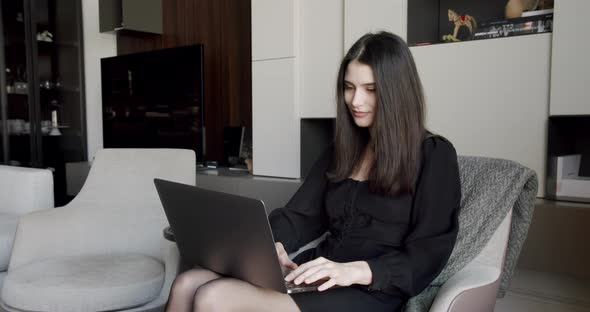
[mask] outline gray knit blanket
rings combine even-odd
[[[459,217],[459,230],[456,243],[448,262],[445,268],[425,290],[418,295],[410,299],[405,308],[404,312],[425,312],[429,310],[439,289],[447,280],[464,267],[483,249],[510,209],[513,208],[513,213],[506,255],[498,297],[503,297],[510,282],[518,257],[527,234],[533,213],[538,184],[536,173],[530,169],[510,160],[464,156],[458,156],[462,192],[461,209]]]

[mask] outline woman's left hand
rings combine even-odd
[[[326,290],[336,285],[341,286],[349,286],[353,284],[368,285],[372,282],[372,273],[367,262],[361,261],[342,263],[334,262],[322,257],[316,259],[303,264],[288,274],[285,278],[286,281],[292,281],[299,286],[302,282],[309,284],[322,279],[327,279],[327,281],[318,287],[318,291]]]

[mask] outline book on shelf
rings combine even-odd
[[[531,11],[526,11],[522,13],[522,17],[529,17],[541,15],[549,14],[554,12],[554,9],[552,8],[548,9],[544,9]]]
[[[474,40],[496,38],[521,35],[539,33],[552,32],[553,28],[553,13],[547,13],[545,14],[535,15],[510,19],[485,21],[480,23],[474,35]]]

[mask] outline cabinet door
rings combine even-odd
[[[345,51],[359,38],[364,34],[368,32],[373,32],[381,30],[386,30],[394,33],[405,39],[406,38],[407,12],[407,0],[371,0],[370,2],[363,0],[344,0],[344,16],[345,21],[344,25]]]
[[[98,0],[99,10],[99,28],[100,32],[107,32],[123,28],[122,27],[122,23],[123,19],[122,14],[122,0]]]
[[[298,114],[295,105],[295,93],[294,89],[295,77],[295,58],[282,59],[252,62],[253,120],[253,169],[255,175],[295,178],[300,177],[300,129]]]
[[[32,79],[34,78],[32,66],[31,47],[32,42],[30,17],[30,2],[21,0],[1,1],[2,36],[3,40],[2,45],[4,57],[0,61],[2,65],[0,69],[6,74],[2,92],[4,96],[0,105],[2,109],[0,128],[2,132],[2,158],[5,164],[19,166],[34,166],[35,159],[32,154],[35,138],[31,134],[32,125],[31,123],[35,113],[31,106],[34,101],[34,96]]]
[[[125,29],[159,34],[163,34],[162,0],[123,0],[122,5],[122,10],[123,26]]]
[[[458,154],[501,158],[516,161],[536,171],[539,178],[539,194],[543,197],[544,190],[545,174],[547,111],[549,96],[551,33],[513,37],[494,40],[478,40],[456,44],[444,44],[425,46],[417,46],[411,48],[424,89],[426,99],[427,125],[428,129],[447,137],[454,144]]]
[[[579,12],[590,12],[590,0],[569,0],[565,1],[556,1],[554,11],[554,22],[552,52],[551,87],[550,115],[590,115],[590,87],[590,63],[587,58],[590,53],[590,43],[587,39],[587,30],[590,26],[590,20]]]
[[[338,68],[343,55],[343,0],[301,0],[300,17],[300,53],[299,57],[300,75],[300,118],[336,118],[335,91]]]
[[[295,0],[252,0],[251,4],[252,36],[252,61],[290,57],[294,57],[294,28]]]
[[[122,29],[146,32],[159,34],[163,34],[163,17],[162,0],[99,0],[99,25],[100,32],[108,32],[122,30]]]

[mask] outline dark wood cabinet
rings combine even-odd
[[[162,0],[99,0],[99,26],[100,32],[106,32],[122,30],[129,30],[159,34],[163,34]]]
[[[0,155],[0,162],[8,165],[43,168],[51,168],[54,173],[55,196],[56,206],[66,203],[65,188],[65,162],[87,160],[83,70],[81,0],[12,0],[1,2],[0,23],[0,74],[1,78],[0,101],[0,132],[1,136]]]

